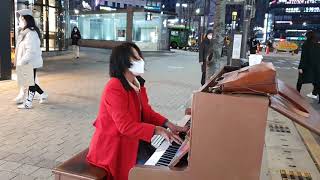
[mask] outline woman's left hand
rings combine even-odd
[[[172,132],[175,134],[179,134],[181,132],[187,132],[189,128],[187,127],[181,127],[174,124],[169,121],[167,121],[166,125],[171,131]]]

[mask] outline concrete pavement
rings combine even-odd
[[[82,48],[80,61],[73,62],[70,55],[66,55],[46,58],[44,67],[39,73],[40,85],[49,95],[49,103],[40,105],[35,101],[33,110],[18,110],[12,100],[19,92],[15,81],[0,81],[0,176],[1,180],[13,179],[17,180],[54,179],[51,170],[54,166],[68,159],[88,146],[93,130],[92,123],[97,114],[101,93],[105,84],[108,80],[108,61],[110,50]],[[200,87],[201,72],[196,52],[176,51],[172,53],[145,53],[146,67],[146,72],[144,76],[148,90],[150,102],[155,109],[173,121],[179,120],[183,115],[186,103],[190,99],[192,92]],[[279,77],[294,86],[296,80],[296,67],[297,60],[285,60],[275,57],[265,59],[273,62],[277,68]],[[310,86],[305,86],[303,90],[305,94],[310,91]],[[311,104],[315,102],[309,99]]]

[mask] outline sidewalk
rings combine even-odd
[[[92,123],[96,116],[98,110],[100,98],[104,86],[108,79],[108,60],[111,50],[82,48],[80,61],[73,62],[70,54],[56,57],[50,57],[45,59],[45,67],[39,71],[40,86],[49,94],[49,103],[40,105],[35,101],[33,110],[18,110],[12,100],[18,94],[18,89],[15,81],[0,81],[0,111],[1,115],[0,122],[0,180],[12,179],[17,180],[50,179],[54,179],[51,172],[52,168],[68,159],[77,153],[88,147],[93,131]],[[172,121],[176,121],[182,118],[184,114],[185,105],[194,90],[200,87],[200,68],[196,59],[197,54],[188,52],[178,52],[174,53],[145,53],[146,65],[146,73],[144,77],[147,81],[146,85],[148,88],[150,102],[154,109],[165,115]]]

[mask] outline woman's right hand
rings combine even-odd
[[[304,70],[300,69],[298,70],[301,75],[303,72],[303,71]]]
[[[174,141],[178,144],[182,144],[183,142],[183,140],[177,135],[173,133],[162,127],[158,126],[156,126],[155,129],[155,135],[160,135],[165,138],[165,139],[171,143]]]

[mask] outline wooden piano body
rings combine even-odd
[[[233,67],[225,67],[210,79],[199,91],[194,93],[191,111],[192,117],[190,148],[188,160],[188,166],[182,168],[170,167],[148,166],[137,166],[130,171],[129,176],[129,180],[139,180],[143,179],[162,180],[166,179],[171,180],[257,180],[262,178],[260,176],[265,139],[265,134],[269,103],[272,108],[316,133],[320,135],[320,115],[312,107],[296,94],[288,94],[291,98],[302,102],[295,111],[310,112],[306,117],[304,113],[292,115],[293,108],[289,110],[278,98],[269,98],[261,96],[239,95],[228,95],[208,93],[215,84],[215,80],[225,73],[237,69]],[[288,87],[279,81],[280,85],[279,89],[280,93],[285,93]]]
[[[255,180],[259,179],[260,173],[263,150],[266,123],[269,100],[265,97],[259,97],[253,96],[239,97],[201,92],[207,90],[206,85],[200,92],[194,92],[192,106],[191,146],[189,154],[188,166],[184,168],[161,167],[153,166],[137,166],[130,171],[129,180],[139,180],[143,179],[162,180],[166,179],[175,180],[194,180],[198,179],[205,180],[221,179],[232,180]],[[251,139],[243,143],[242,139]]]

